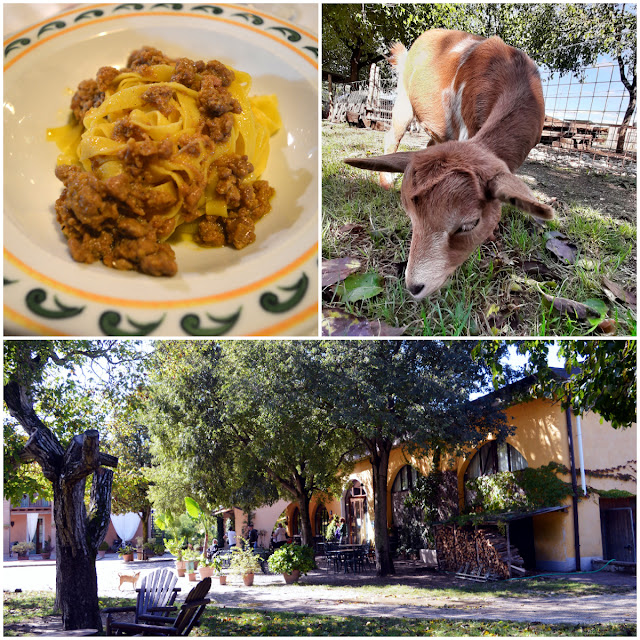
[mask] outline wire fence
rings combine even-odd
[[[558,75],[540,68],[545,103],[545,121],[541,141],[528,157],[533,159],[551,161],[564,166],[597,168],[616,173],[637,173],[637,115],[635,107],[629,114],[630,96],[620,79],[620,70],[615,62],[604,62],[593,66],[580,69],[577,75],[570,74]],[[334,122],[348,122],[353,125],[385,130],[389,128],[396,95],[396,79],[379,79],[379,73],[372,69],[369,80],[337,84],[323,83],[323,116]],[[417,134],[422,131],[415,118],[409,130]]]

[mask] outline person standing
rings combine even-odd
[[[227,532],[226,537],[227,535],[227,540],[229,544],[229,547],[234,547],[236,544],[236,533],[234,529],[230,528]]]
[[[252,524],[248,524],[248,539],[249,543],[254,550],[257,548],[258,544],[259,533],[257,529],[254,528]]]
[[[285,530],[281,523],[278,523],[278,527],[276,529],[274,537],[274,546],[276,549],[286,543],[287,539],[287,535]]]

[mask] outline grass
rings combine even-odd
[[[450,620],[395,618],[373,618],[300,614],[262,611],[253,609],[221,608],[209,606],[203,615],[201,625],[192,631],[193,636],[402,636],[476,636],[636,636],[636,624],[552,625],[538,623],[498,621]],[[4,593],[4,636],[19,635],[11,626],[32,622],[35,618],[53,615],[53,594],[41,592]],[[135,603],[133,599],[117,598],[101,598],[101,607],[126,605]]]
[[[407,259],[411,230],[410,222],[400,203],[399,186],[387,192],[378,186],[376,174],[352,168],[342,163],[345,157],[371,155],[382,150],[382,133],[323,123],[323,259],[355,257],[361,261],[360,273],[374,272],[382,278],[384,292],[356,302],[344,301],[335,285],[323,290],[324,307],[337,309],[368,320],[380,320],[394,327],[403,327],[405,335],[426,336],[473,336],[562,335],[571,336],[598,333],[589,322],[553,309],[542,293],[579,302],[597,299],[607,305],[606,317],[614,320],[616,335],[635,335],[636,312],[620,301],[610,301],[603,291],[602,281],[604,276],[626,288],[635,288],[636,228],[631,222],[608,215],[606,198],[587,206],[577,184],[575,201],[565,201],[557,210],[555,219],[542,228],[528,216],[509,206],[505,206],[495,240],[484,244],[458,269],[441,290],[418,303],[405,291],[403,270]],[[563,264],[546,249],[547,231],[558,231],[579,249],[574,264]],[[591,175],[586,178],[607,194],[607,176]],[[412,149],[403,141],[399,150]],[[531,270],[537,265],[541,269],[535,273]]]

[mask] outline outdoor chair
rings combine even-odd
[[[136,589],[138,594],[136,604],[131,606],[121,607],[111,607],[101,611],[108,614],[107,621],[107,631],[113,614],[122,613],[135,613],[134,623],[143,622],[146,615],[166,616],[172,611],[176,611],[178,607],[172,606],[180,589],[176,587],[177,575],[168,569],[164,568],[154,571],[143,577],[140,587]]]
[[[107,618],[106,635],[137,635],[160,636],[187,636],[198,622],[210,599],[205,597],[209,592],[211,585],[211,578],[207,577],[196,585],[189,593],[181,606],[177,617],[173,617],[148,614],[144,616],[144,623],[135,623],[111,621]]]

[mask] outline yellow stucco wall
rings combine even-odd
[[[580,541],[580,553],[584,568],[592,558],[602,558],[599,495],[589,489],[604,490],[619,489],[637,495],[636,479],[624,479],[623,474],[635,475],[637,443],[635,425],[627,429],[613,429],[608,422],[600,423],[600,417],[592,413],[581,417],[581,427],[585,474],[588,497],[580,499],[578,508]],[[535,468],[556,462],[570,468],[567,419],[559,404],[546,400],[537,399],[511,407],[505,411],[509,422],[517,427],[516,432],[506,440],[526,458],[529,467]],[[541,566],[563,569],[575,566],[574,523],[571,509],[572,502],[570,498],[563,503],[570,507],[567,511],[533,517],[537,560]],[[581,494],[579,445],[576,416],[571,415],[578,488]],[[473,453],[457,462],[460,496],[463,491],[464,475]],[[562,481],[571,482],[571,475],[560,475]]]
[[[637,490],[635,478],[637,444],[635,425],[627,429],[613,429],[607,422],[601,423],[598,415],[588,414],[581,419],[582,440],[588,496],[579,500],[580,550],[584,568],[589,568],[590,558],[601,558],[603,553],[600,520],[599,495],[591,490],[624,490],[636,496]],[[529,467],[537,468],[555,462],[570,468],[566,415],[559,405],[548,400],[535,399],[504,410],[509,423],[516,427],[514,434],[507,438],[507,442],[517,449],[525,458]],[[566,510],[539,515],[533,518],[536,558],[538,565],[556,570],[572,570],[575,566],[574,526],[572,508],[572,499],[565,500]],[[369,461],[365,458],[356,463],[346,482],[342,495],[323,500],[329,514],[343,515],[344,493],[353,480],[359,480],[366,492],[370,525],[373,520],[374,507],[372,473]],[[431,461],[426,457],[414,457],[399,447],[391,452],[387,481],[387,506],[388,524],[392,522],[391,489],[398,472],[405,464],[410,464],[426,475],[431,469]],[[443,461],[443,467],[457,469],[460,502],[464,501],[464,474],[475,450],[457,459]],[[576,417],[571,415],[578,488],[580,489],[580,459]],[[315,499],[311,506],[311,520],[315,527],[315,511],[320,503]],[[570,482],[570,475],[560,476],[563,481]]]

